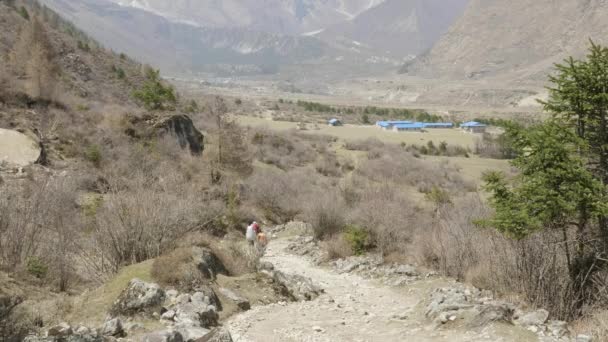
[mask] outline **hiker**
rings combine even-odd
[[[255,243],[257,234],[256,231],[256,229],[259,229],[259,226],[255,221],[247,227],[246,234],[246,239],[249,244],[253,247]]]
[[[257,235],[257,245],[263,248],[267,245],[268,242],[266,234],[260,231]]]

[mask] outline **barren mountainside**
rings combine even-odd
[[[491,0],[471,0],[464,13],[429,52],[409,65],[404,66],[402,71],[411,74],[437,77],[466,78],[481,78],[504,74],[511,78],[529,80],[543,80],[553,64],[570,55],[580,55],[587,49],[590,39],[605,44],[608,31],[608,2],[601,0],[574,1],[570,0],[515,0],[511,1]]]
[[[404,57],[408,55],[417,55],[430,48],[439,38],[462,13],[468,0],[416,0],[412,1],[394,0],[388,0],[351,20],[332,26],[319,35],[327,41],[338,39],[349,39],[364,44],[384,53],[389,53],[394,56]]]

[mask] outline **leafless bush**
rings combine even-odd
[[[338,160],[336,155],[332,152],[333,153],[326,153],[325,155],[321,156],[319,160],[315,164],[315,168],[319,174],[328,177],[338,177],[342,175],[341,165]]]
[[[351,245],[345,238],[343,234],[338,234],[327,240],[323,244],[324,249],[326,250],[328,259],[331,260],[343,258],[348,257],[353,255],[353,251]]]
[[[369,138],[364,140],[352,141],[346,142],[344,146],[347,150],[358,151],[369,151],[373,149],[382,149],[385,145],[383,142],[375,138]]]
[[[262,209],[266,217],[276,222],[284,222],[293,219],[301,210],[301,205],[296,198],[300,189],[306,186],[307,181],[301,184],[296,183],[303,178],[293,178],[294,175],[278,170],[269,170],[258,170],[247,182],[249,187],[248,196],[255,206]]]
[[[450,190],[454,192],[468,192],[475,187],[462,179],[456,168],[447,162],[443,163],[439,163],[418,159],[413,156],[409,153],[397,148],[388,148],[384,150],[372,150],[368,152],[368,160],[364,161],[357,169],[357,173],[370,179],[375,182],[391,182],[397,184],[403,184],[430,189],[434,186]]]
[[[252,136],[252,141],[254,148],[256,158],[262,162],[267,164],[274,165],[283,170],[288,170],[298,166],[303,166],[315,160],[316,154],[309,142],[301,138],[290,133],[284,133],[274,132],[264,129],[258,129],[253,131]]]
[[[469,197],[464,200],[458,201],[453,207],[447,206],[439,210],[436,222],[417,236],[415,245],[420,247],[417,253],[420,260],[429,266],[439,269],[443,273],[461,280],[469,281],[479,287],[490,289],[502,294],[521,293],[527,301],[536,306],[547,308],[556,317],[569,320],[579,314],[576,287],[570,280],[566,258],[563,252],[563,237],[548,230],[539,233],[520,241],[512,240],[492,230],[485,230],[474,225],[475,220],[486,217],[490,213],[479,197]]]
[[[351,221],[365,228],[370,232],[372,240],[383,256],[396,252],[403,252],[405,247],[411,239],[416,230],[426,225],[425,218],[429,214],[416,208],[414,204],[395,190],[394,187],[388,184],[369,184],[362,190],[360,201],[354,210],[351,216]]]
[[[94,244],[98,249],[99,260],[102,264],[98,267],[107,271],[114,272],[123,265],[140,262],[159,256],[164,252],[171,249],[174,242],[183,235],[198,228],[210,219],[209,214],[204,204],[188,184],[181,182],[170,182],[170,177],[166,182],[156,183],[150,183],[146,176],[135,174],[133,180],[122,184],[123,188],[113,187],[113,191],[105,197],[104,202],[96,216],[94,239]]]
[[[341,232],[347,222],[345,207],[340,197],[336,193],[328,192],[319,192],[308,204],[305,214],[308,222],[312,225],[314,237],[318,239],[323,239],[334,235]]]

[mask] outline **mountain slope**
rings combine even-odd
[[[481,78],[502,75],[517,79],[534,80],[544,80],[553,63],[569,55],[581,55],[589,45],[588,40],[592,39],[598,42],[605,42],[608,31],[608,3],[602,0],[573,1],[569,0],[515,0],[511,1],[491,0],[471,0],[464,14],[433,48],[428,54],[404,67],[403,71],[411,74],[437,77],[466,78]]]
[[[122,5],[146,10],[172,20],[210,27],[231,28],[238,27],[276,34],[288,34],[295,35],[322,29],[327,26],[343,20],[351,19],[386,0],[224,0],[220,1],[212,0],[178,0],[174,1],[156,0],[104,0],[114,2]]]
[[[274,68],[278,64],[291,63],[321,56],[327,53],[325,44],[314,38],[275,35],[236,27],[230,28],[210,28],[175,22],[146,10],[93,0],[68,1],[64,0],[42,0],[48,6],[57,11],[106,45],[116,50],[123,51],[143,61],[154,64],[173,71],[196,71],[204,70],[206,66],[215,64],[248,65]]]
[[[430,48],[449,27],[463,11],[468,0],[387,0],[381,4],[363,13],[354,19],[335,25],[320,34],[325,40],[346,39],[353,40],[371,47],[377,50],[397,56],[406,56],[410,54],[416,55]]]

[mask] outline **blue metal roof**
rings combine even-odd
[[[466,122],[461,124],[460,127],[486,127],[486,125],[475,121],[469,121],[471,122]]]
[[[424,123],[422,124],[426,127],[452,127],[454,126],[453,123]]]
[[[340,120],[335,118],[330,119],[328,122],[331,123],[336,123],[340,122]]]
[[[408,129],[408,128],[412,129],[416,128],[420,128],[420,129],[424,128],[424,124],[422,123],[417,122],[417,123],[398,124],[396,124],[392,125],[396,128]]]

